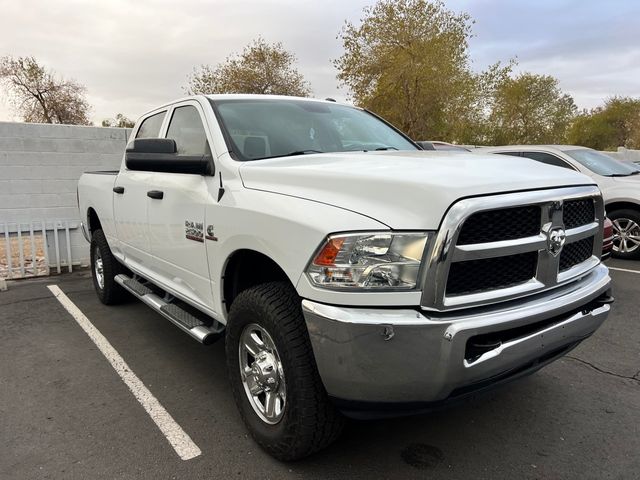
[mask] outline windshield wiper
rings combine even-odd
[[[258,160],[276,158],[291,156],[303,155],[317,153],[324,153],[326,152],[315,150],[308,149],[306,150],[299,150],[279,155],[254,158],[250,160]]]
[[[378,151],[393,150],[398,150],[398,148],[391,146],[382,146],[384,147],[379,147],[374,150]]]
[[[625,177],[638,174],[640,171],[635,171],[637,172],[625,173],[613,173],[605,176],[612,177]]]

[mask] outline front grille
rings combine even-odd
[[[576,265],[585,261],[591,257],[593,252],[593,245],[594,237],[589,237],[578,241],[565,245],[560,254],[560,258],[559,271],[562,272],[567,270]]]
[[[490,305],[499,301],[508,301],[554,288],[587,273],[596,263],[591,256],[600,252],[601,227],[598,222],[605,215],[601,194],[596,186],[578,186],[507,193],[461,199],[450,207],[430,248],[424,275],[421,305],[425,310],[442,311]],[[556,244],[562,229],[565,229],[566,242],[559,255],[554,256]]]
[[[536,275],[537,252],[527,252],[521,254],[492,258],[464,261],[451,264],[446,289],[446,296],[464,295],[513,286],[526,282]]]
[[[571,229],[591,223],[595,220],[595,205],[593,199],[579,199],[565,202],[563,209],[563,220],[566,229]]]
[[[538,235],[540,231],[541,217],[541,210],[539,206],[528,205],[530,206],[517,207],[485,211],[474,214],[465,221],[458,238],[458,245],[464,245],[514,239]]]

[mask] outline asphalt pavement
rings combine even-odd
[[[199,344],[135,299],[121,306],[105,307],[97,301],[88,271],[10,283],[7,292],[0,292],[0,478],[4,479],[225,478],[331,478],[546,479],[640,479],[640,262],[612,260],[608,266],[632,271],[612,270],[616,303],[603,327],[570,354],[533,375],[456,407],[430,415],[380,421],[350,422],[340,440],[326,450],[296,463],[281,463],[268,456],[251,440],[238,414],[228,385],[223,342],[207,347]],[[203,453],[183,461],[102,353],[46,286],[56,284],[118,352],[139,379]]]

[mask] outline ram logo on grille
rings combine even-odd
[[[566,234],[564,228],[555,228],[550,230],[547,234],[547,249],[554,257],[558,255],[561,251],[566,241]]]

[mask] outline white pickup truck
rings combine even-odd
[[[85,234],[91,245],[93,280],[99,299],[107,305],[120,301],[127,291],[205,345],[224,336],[230,383],[242,417],[257,442],[277,459],[298,459],[327,445],[339,435],[345,416],[359,418],[425,412],[535,371],[563,355],[593,333],[607,317],[612,299],[609,271],[600,261],[604,212],[601,194],[590,178],[578,173],[523,160],[515,167],[509,158],[490,154],[480,163],[476,154],[424,151],[398,130],[368,111],[332,102],[278,96],[218,95],[190,97],[163,105],[142,116],[134,128],[119,171],[86,173],[79,181],[79,205]]]

